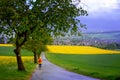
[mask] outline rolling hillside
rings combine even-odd
[[[54,44],[57,45],[55,44],[60,45],[75,45],[84,46],[82,45],[87,46],[93,46],[106,49],[120,49],[120,31],[113,31],[115,32],[111,31],[113,32],[100,32],[92,33],[94,32],[87,33],[83,33],[82,36],[76,36],[74,35],[72,36],[58,37],[54,39]]]
[[[116,31],[112,32],[105,32],[91,33],[87,33],[82,36],[88,37],[92,39],[94,39],[108,42],[113,42],[120,43],[120,31]]]

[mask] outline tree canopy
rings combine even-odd
[[[73,4],[73,0],[0,0],[0,28],[3,29],[2,32],[12,38],[13,36],[15,39],[16,50],[15,48],[14,50],[15,54],[16,54],[18,66],[18,70],[25,70],[25,69],[22,62],[21,57],[20,50],[21,48],[34,32],[38,32],[41,30],[45,30],[51,35],[56,35],[63,34],[68,31],[73,32],[79,31],[80,26],[77,24],[81,21],[78,19],[77,20],[77,16],[82,16],[87,15],[87,11],[83,10],[80,6],[80,8],[77,8],[75,4]],[[77,1],[81,2],[79,0]]]
[[[38,32],[35,32],[35,33],[31,35],[30,39],[25,43],[23,47],[26,49],[27,49],[33,52],[34,56],[34,63],[37,63],[37,59],[41,56],[40,55],[43,51],[47,51],[48,49],[47,50],[47,45],[52,43],[53,39],[52,40],[52,36],[49,35],[47,31],[46,33],[46,30],[42,30]]]

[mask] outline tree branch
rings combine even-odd
[[[21,47],[27,40],[27,36],[28,38],[27,33],[26,31],[24,35],[23,33],[24,37],[23,35],[24,38],[20,45]]]

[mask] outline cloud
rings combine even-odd
[[[110,13],[114,10],[119,8],[119,3],[120,1],[118,0],[81,0],[80,6],[81,6],[88,11],[88,14],[94,16],[92,15],[96,16],[100,16],[101,15]]]

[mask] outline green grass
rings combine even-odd
[[[12,51],[16,48],[14,47],[12,47],[0,46],[0,55],[3,56],[15,56],[15,53]],[[21,55],[24,56],[33,56],[33,53],[25,49],[22,49],[21,51]]]
[[[24,71],[20,72],[22,71],[17,71],[17,65],[15,61],[15,57],[14,59],[10,59],[10,61],[8,57],[9,62],[5,59],[3,62],[0,58],[1,65],[0,63],[0,79],[3,80],[29,80],[34,69],[35,69],[35,65],[37,64],[34,64],[32,59],[23,59],[24,63],[25,68],[26,66],[26,71],[22,72]]]
[[[65,54],[51,54],[53,53],[49,54],[50,53],[46,54],[46,55],[48,59],[49,60],[54,63],[65,68],[66,69],[77,73],[84,74],[86,75],[95,77],[100,78],[106,80],[120,80],[120,54],[108,54],[96,55],[98,54],[91,55],[83,54],[79,55],[81,54],[76,55],[68,54],[69,55]]]
[[[29,51],[22,49],[22,51],[21,51],[24,56],[25,57],[22,57],[23,62],[26,69],[26,71],[18,71],[17,68],[17,64],[15,54],[13,52],[14,47],[0,47],[0,80],[30,80],[30,78],[34,70],[35,70],[36,64],[34,64],[33,60],[33,56],[30,56],[34,54],[33,53]],[[5,57],[2,57],[3,56]]]

